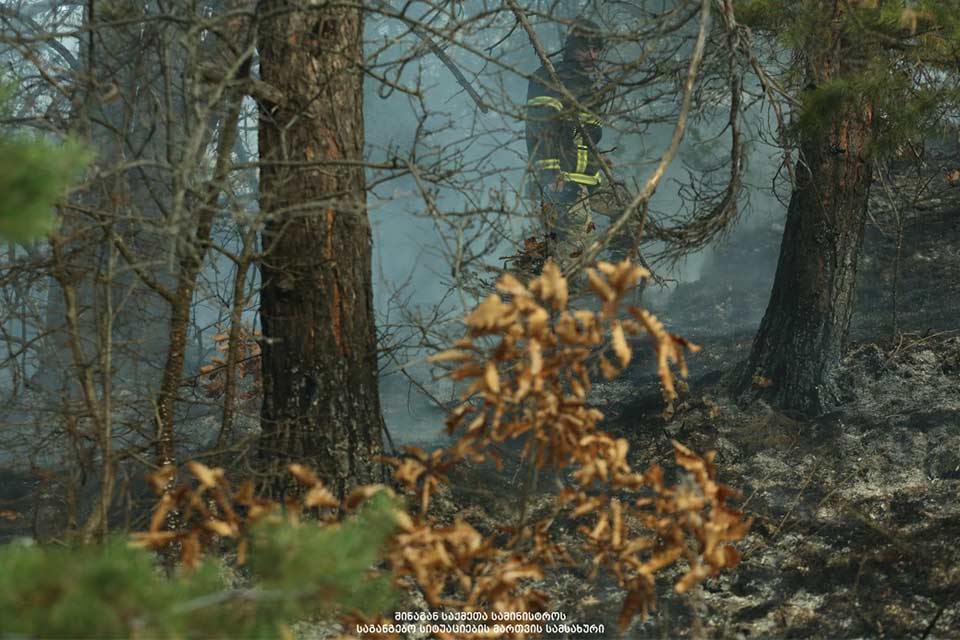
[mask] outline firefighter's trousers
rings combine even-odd
[[[594,225],[592,219],[588,193],[585,188],[577,188],[558,193],[545,194],[541,201],[541,212],[547,243],[547,254],[564,269],[581,255],[593,238]]]

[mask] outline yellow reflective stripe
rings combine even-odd
[[[568,172],[561,172],[564,179],[573,182],[580,184],[591,186],[600,184],[602,181],[602,176],[601,172],[597,172],[595,175],[591,175],[582,173]]]
[[[543,159],[535,162],[535,167],[542,169],[553,169],[560,170],[560,159]]]
[[[586,170],[588,162],[588,147],[582,145],[578,145],[577,150],[577,156],[576,173],[581,174]]]
[[[588,112],[579,112],[579,119],[581,123],[585,124],[598,125],[603,124],[600,118]]]
[[[528,100],[527,105],[532,107],[541,106],[549,107],[559,111],[563,111],[563,104],[559,99],[547,96],[538,96]]]

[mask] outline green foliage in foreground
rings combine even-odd
[[[384,610],[394,600],[387,575],[371,573],[383,545],[394,528],[394,502],[383,492],[373,497],[359,513],[336,526],[321,527],[312,522],[294,526],[284,521],[265,521],[254,526],[248,585],[240,587],[227,585],[230,570],[210,559],[193,571],[166,578],[151,551],[133,548],[123,539],[113,539],[98,546],[70,548],[11,545],[0,548],[0,636],[94,638],[224,638],[280,636],[281,625],[349,609],[371,614]]]
[[[55,145],[48,140],[0,131],[0,239],[26,241],[48,233],[55,225],[56,219],[52,212],[55,202],[62,198],[67,188],[91,157],[77,141],[67,141],[60,145]],[[4,97],[4,89],[0,85],[0,104]]]

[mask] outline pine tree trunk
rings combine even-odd
[[[261,78],[285,98],[281,104],[260,104],[261,208],[267,219],[263,234],[261,317],[263,336],[262,365],[264,398],[259,456],[263,468],[274,477],[269,487],[274,494],[286,492],[285,467],[295,461],[311,466],[336,494],[356,484],[382,481],[382,466],[375,459],[381,452],[382,420],[378,396],[376,339],[372,298],[371,233],[366,211],[365,178],[361,165],[363,143],[362,78],[362,13],[357,5],[311,5],[308,12],[285,0],[263,0],[257,5],[261,21],[260,56]]]
[[[862,243],[872,171],[869,155],[873,128],[873,110],[861,99],[852,99],[833,112],[829,124],[820,130],[805,132],[800,147],[801,155],[790,204],[771,298],[748,360],[737,376],[736,389],[744,397],[761,396],[780,407],[808,413],[820,413],[836,401],[835,377],[844,351],[851,318],[859,255]],[[807,53],[807,78],[811,86],[817,86],[850,71],[848,60],[856,59],[837,33],[827,30],[817,46],[812,44]]]

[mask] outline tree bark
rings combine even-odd
[[[259,461],[271,478],[266,489],[280,495],[290,490],[285,467],[295,461],[311,466],[335,493],[344,494],[353,484],[382,481],[383,468],[376,458],[381,452],[382,421],[377,388],[377,351],[372,297],[371,232],[366,211],[365,178],[361,165],[363,146],[362,73],[362,12],[357,5],[311,5],[307,8],[285,0],[262,0],[259,4],[261,78],[284,96],[283,104],[260,103],[261,210],[264,214],[261,308],[263,393],[262,434],[259,443]]]
[[[748,360],[738,374],[734,389],[744,398],[762,397],[781,408],[819,414],[837,401],[836,376],[848,336],[858,264],[864,229],[873,166],[869,156],[873,132],[873,109],[861,98],[851,98],[831,114],[829,124],[820,130],[804,132],[800,145],[801,156],[787,214],[786,223],[772,295]],[[814,87],[852,72],[850,60],[861,59],[843,39],[835,16],[805,52],[807,87]]]

